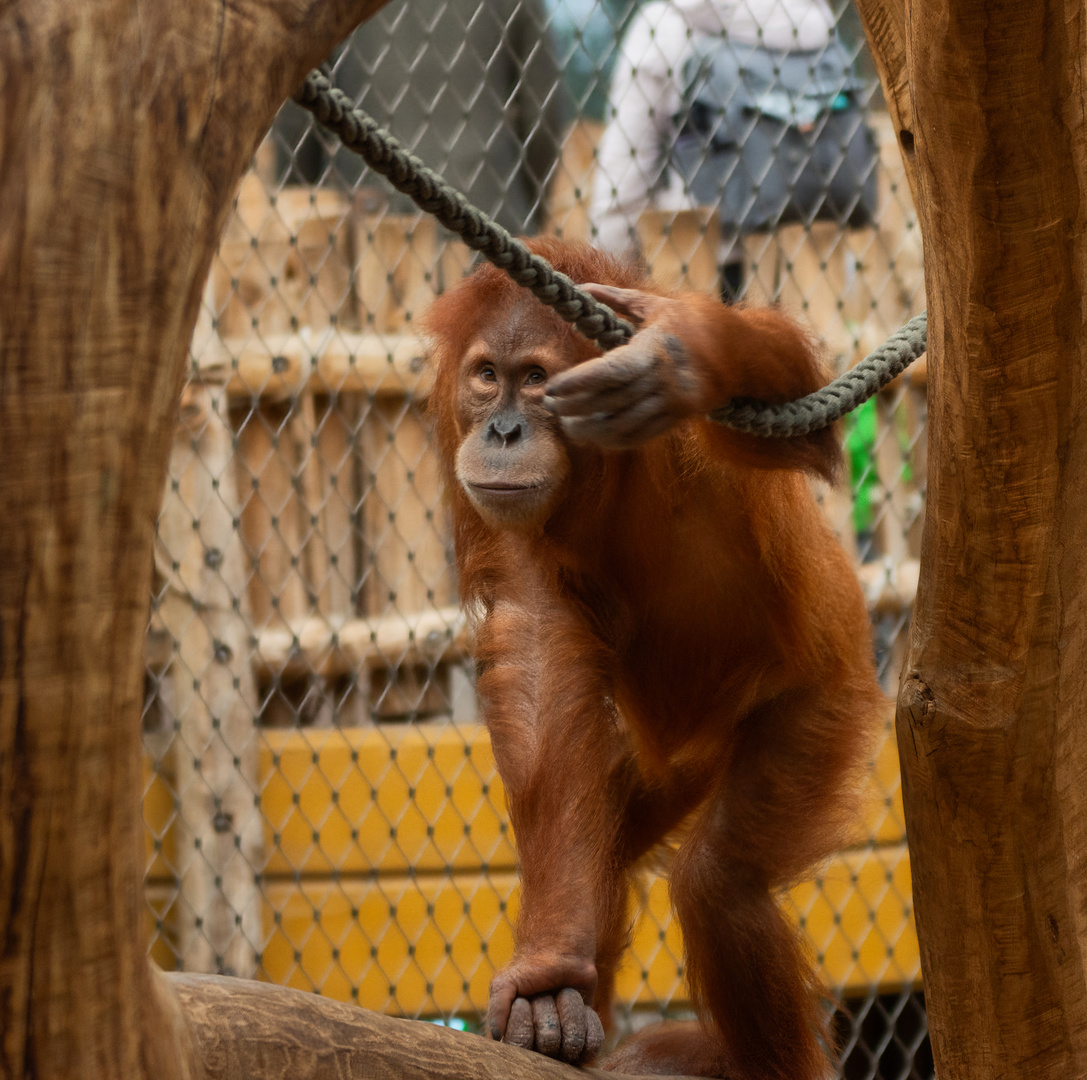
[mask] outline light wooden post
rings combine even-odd
[[[898,705],[898,736],[925,986],[938,1075],[943,1080],[1087,1076],[1087,510],[1087,335],[1083,316],[1087,269],[1087,134],[1083,103],[1087,94],[1087,10],[1080,0],[860,0],[913,180],[924,241],[929,320],[930,430],[928,500],[920,587]]]
[[[254,799],[259,790],[259,738],[256,724],[257,694],[250,659],[250,634],[242,609],[249,563],[234,526],[238,503],[224,393],[193,382],[183,394],[182,421],[174,439],[155,549],[156,566],[166,585],[157,605],[156,623],[177,644],[164,685],[176,734],[170,756],[177,802],[175,872],[180,878],[178,951],[185,970],[251,976],[256,974],[255,944],[261,940],[263,906],[255,875],[263,863],[263,823]]]

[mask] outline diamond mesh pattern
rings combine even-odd
[[[492,971],[511,955],[518,896],[515,848],[487,735],[480,727],[435,467],[423,410],[428,378],[413,324],[431,297],[464,274],[468,252],[286,105],[244,179],[205,290],[159,518],[144,710],[147,915],[153,956],[166,969],[220,971],[281,982],[400,1015],[477,1025]],[[661,281],[782,305],[809,325],[839,370],[857,361],[924,306],[920,237],[889,121],[852,10],[814,0],[488,0],[397,0],[362,28],[329,61],[337,84],[506,227],[608,242],[606,197],[624,178],[605,174],[616,121],[630,119],[668,136],[627,148],[628,159],[649,178],[635,216],[620,227]],[[845,1078],[932,1077],[891,718],[873,763],[862,840],[782,899],[804,932],[834,994]],[[762,26],[764,46],[786,25],[794,52],[823,16],[842,45],[841,84],[829,95],[806,76],[789,100],[797,116],[823,92],[815,121],[800,125],[805,154],[787,160],[790,133],[776,129],[769,156],[721,159],[716,198],[697,199],[676,180],[675,152],[693,99],[680,55],[665,89],[651,93],[630,68],[652,69],[652,56],[632,56],[639,33],[668,7],[705,31],[707,11],[732,49],[750,49],[744,27]],[[845,485],[817,493],[843,543],[854,556],[875,626],[881,675],[890,689],[901,664],[917,576],[924,503],[924,363],[846,422]],[[619,1032],[689,1011],[680,938],[661,876],[641,883],[631,947],[617,982]],[[840,152],[819,158],[817,200],[756,230],[736,224],[734,175],[749,194],[783,169],[796,194],[829,114],[845,116]],[[878,149],[831,214],[828,193],[857,130]],[[766,96],[736,130],[754,134],[775,106]],[[711,160],[721,117],[701,132],[701,165]]]

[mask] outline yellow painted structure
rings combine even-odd
[[[501,784],[484,727],[446,724],[263,732],[260,808],[266,824],[267,867],[261,878],[267,942],[260,959],[264,978],[361,1004],[378,1011],[409,1016],[478,1012],[485,1007],[490,976],[513,952],[512,924],[517,908],[516,857]],[[919,982],[920,972],[894,740],[889,724],[872,769],[873,791],[861,833],[866,842],[835,857],[817,880],[797,886],[784,899],[786,910],[801,924],[828,985],[845,993],[896,989]],[[671,916],[665,879],[648,876],[641,886],[632,944],[616,985],[619,1000],[631,1004],[678,1009],[687,1003],[679,928]],[[172,798],[166,779],[150,775],[144,804],[149,831],[148,900],[158,924],[169,926]]]

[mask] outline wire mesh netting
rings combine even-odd
[[[386,1012],[475,1027],[493,971],[512,955],[518,869],[500,781],[475,705],[472,667],[424,412],[429,372],[413,325],[428,301],[471,266],[467,251],[288,104],[244,177],[205,291],[159,519],[145,703],[147,896],[153,955],[164,968],[231,973],[281,982]],[[810,327],[839,371],[857,361],[924,306],[920,239],[892,128],[851,7],[817,0],[419,0],[390,4],[329,59],[334,81],[473,201],[515,232],[548,232],[639,253],[659,281],[785,307]],[[782,900],[804,931],[837,1004],[844,1077],[931,1077],[892,720],[888,716],[864,816],[864,838]],[[890,386],[845,422],[844,484],[818,491],[829,519],[855,560],[872,615],[881,674],[889,689],[898,675],[916,585],[924,490],[924,367]],[[647,876],[639,890],[631,945],[618,982],[618,1032],[689,1011],[681,944],[662,877]]]

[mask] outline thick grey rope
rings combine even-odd
[[[466,244],[503,270],[591,340],[608,350],[623,344],[634,334],[634,327],[577,287],[567,276],[560,273],[466,200],[362,111],[355,109],[346,94],[335,88],[321,71],[313,70],[293,99],[312,113],[325,126],[336,134],[347,148],[363,157],[370,167],[388,179],[396,189],[410,196],[423,210],[434,215],[443,226],[460,236]]]
[[[635,332],[633,326],[580,289],[449,186],[363,111],[354,108],[349,98],[318,69],[309,74],[294,99],[391,184],[499,268],[606,351],[625,344]],[[709,414],[711,419],[747,434],[774,437],[802,435],[829,425],[873,396],[926,350],[926,317],[922,312],[891,337],[884,345],[823,389],[796,401],[775,405],[736,399]]]
[[[927,312],[922,312],[898,330],[882,345],[853,367],[820,390],[794,401],[774,405],[737,398],[710,413],[710,419],[746,433],[770,437],[783,437],[801,435],[826,427],[861,405],[900,374],[926,350]]]

